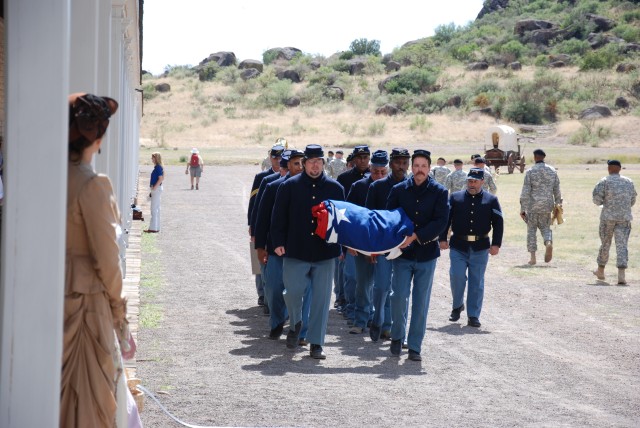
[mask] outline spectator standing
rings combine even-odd
[[[430,172],[430,176],[436,180],[440,184],[444,185],[445,180],[447,176],[452,172],[446,165],[446,161],[443,157],[437,158],[437,165],[432,168]]]
[[[594,205],[602,206],[600,219],[599,232],[601,243],[597,259],[598,269],[593,272],[600,281],[605,279],[604,270],[609,258],[609,252],[612,240],[615,237],[619,285],[626,285],[625,271],[628,265],[628,240],[631,232],[632,208],[635,205],[637,194],[632,180],[619,174],[622,168],[620,161],[616,160],[607,161],[609,175],[601,179],[596,185],[592,193]]]
[[[191,156],[186,168],[185,174],[190,174],[191,190],[194,190],[194,179],[195,181],[195,189],[199,191],[199,182],[204,169],[204,163],[202,158],[199,154],[199,150],[196,148],[191,149]]]
[[[164,171],[160,152],[154,152],[152,155],[152,161],[154,164],[154,168],[151,174],[150,183],[151,193],[150,191],[151,205],[151,218],[149,228],[144,232],[151,233],[156,233],[160,231],[161,200],[163,189]]]
[[[467,172],[463,170],[463,161],[459,159],[453,160],[454,170],[446,177],[444,185],[448,190],[450,194],[457,191],[466,190],[466,184]]]

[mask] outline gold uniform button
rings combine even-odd
[[[315,196],[312,196],[312,199],[315,199]]]
[[[312,232],[309,234],[312,236],[315,234]]]
[[[313,183],[312,187],[316,187],[315,183],[314,185]]]
[[[472,223],[473,223],[473,220],[469,221]]]

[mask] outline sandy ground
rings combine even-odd
[[[448,274],[449,262],[447,252],[438,261],[421,363],[389,356],[389,342],[372,343],[367,335],[350,335],[345,321],[332,309],[330,313],[324,362],[308,358],[308,347],[294,352],[285,349],[284,340],[268,340],[267,318],[256,304],[257,298],[249,264],[245,206],[256,166],[214,167],[207,167],[200,191],[190,191],[183,167],[167,167],[162,209],[162,231],[157,236],[158,255],[143,254],[143,266],[151,260],[161,272],[163,286],[153,292],[141,290],[141,304],[161,305],[163,315],[158,328],[140,328],[138,336],[138,376],[160,399],[177,417],[192,424],[223,426],[569,426],[639,426],[640,418],[640,283],[625,287],[599,284],[583,267],[564,262],[558,253],[552,262],[531,268],[521,263],[527,258],[523,242],[505,242],[500,255],[490,260],[480,330],[447,321],[451,306]],[[142,417],[146,427],[178,427],[148,398]],[[143,167],[141,180],[148,180],[149,167]]]

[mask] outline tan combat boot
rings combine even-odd
[[[597,270],[595,271],[593,271],[593,273],[597,278],[599,280],[605,280],[604,270],[605,266],[599,265]]]
[[[530,252],[531,256],[530,261],[527,263],[530,265],[535,265],[536,263],[536,258],[535,251],[531,251],[533,252]]]
[[[618,268],[618,285],[626,285],[627,283],[625,277],[625,268]]]
[[[546,241],[545,243],[545,247],[546,247],[544,259],[545,263],[549,263],[552,259],[552,254],[553,250],[552,241]]]

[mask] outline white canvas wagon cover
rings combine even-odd
[[[497,148],[504,151],[512,150],[517,152],[517,136],[516,132],[512,127],[505,125],[496,125],[488,128],[485,133],[485,142],[488,148]]]

